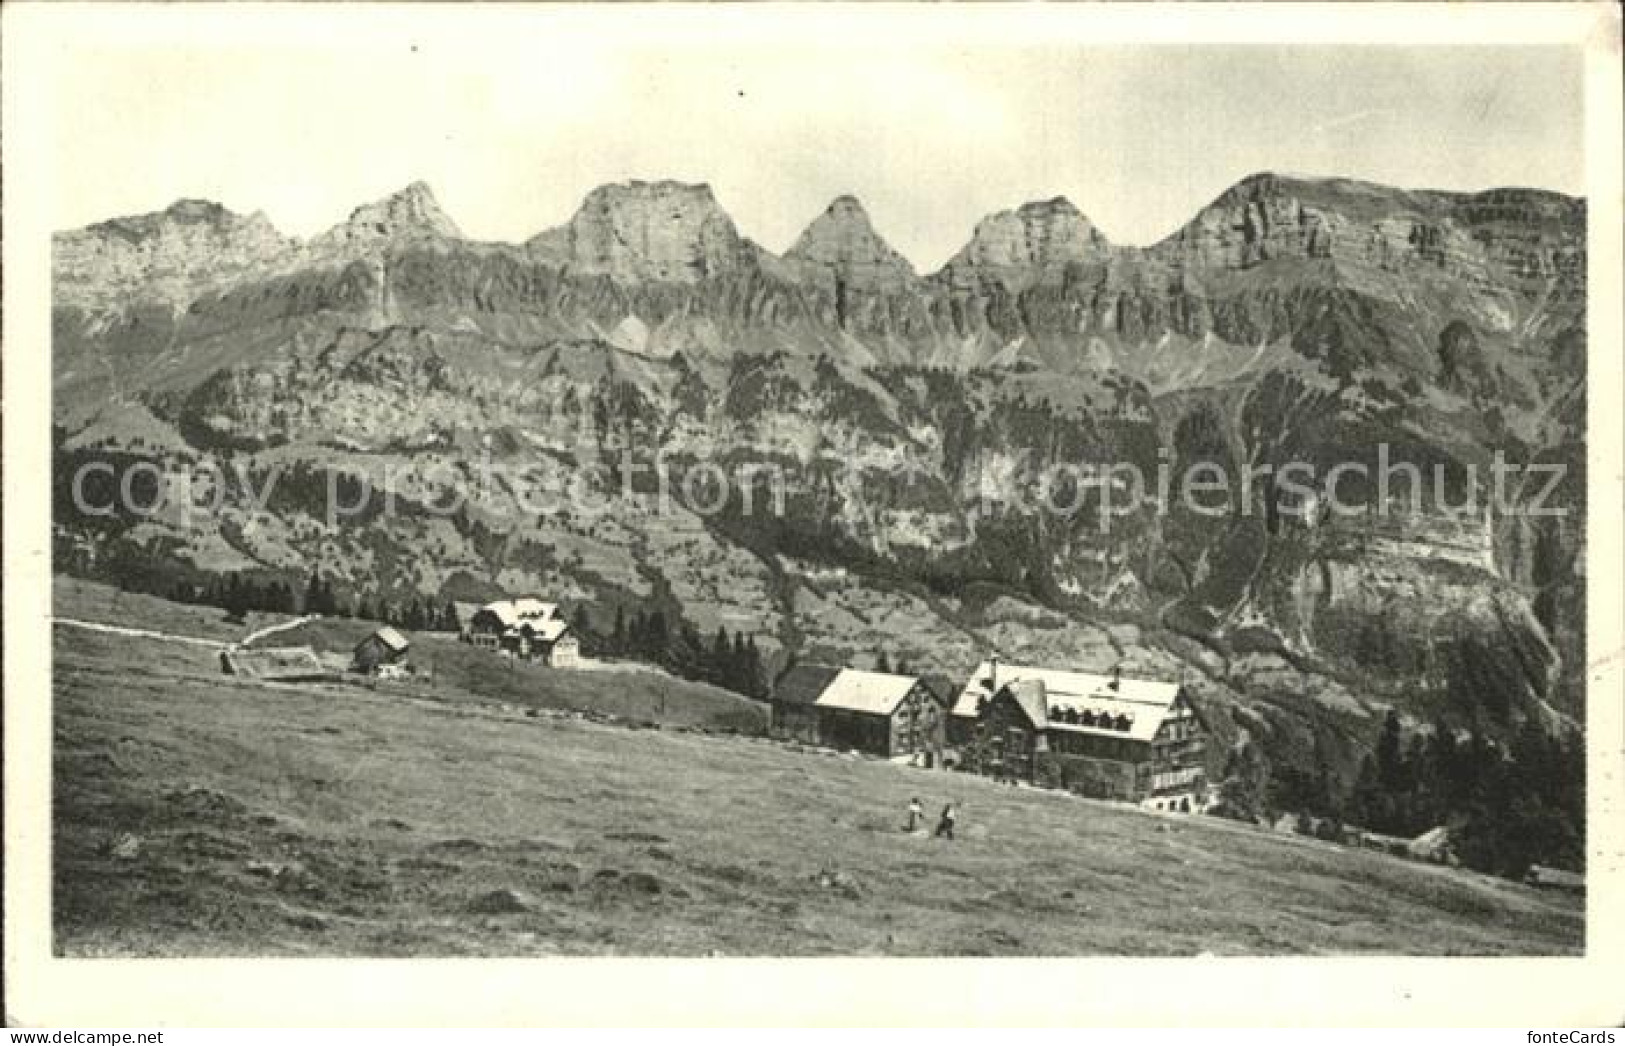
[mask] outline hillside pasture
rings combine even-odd
[[[1506,882],[1203,818],[1166,816],[963,776],[787,747],[763,739],[605,725],[558,711],[596,685],[620,687],[632,703],[660,684],[641,673],[583,673],[554,690],[488,654],[428,638],[436,678],[423,693],[347,685],[277,685],[223,677],[206,648],[58,626],[54,635],[54,948],[63,956],[796,955],[1578,954],[1583,944],[1582,902]],[[960,838],[950,842],[900,830],[905,805],[916,795],[934,812],[948,798],[961,803]],[[341,647],[353,623],[322,623]]]

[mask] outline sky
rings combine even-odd
[[[827,20],[809,28],[653,35],[638,31],[639,15],[618,14],[614,33],[578,12],[539,9],[490,20],[335,23],[330,32],[254,32],[241,21],[219,32],[159,18],[140,31],[64,33],[49,57],[53,225],[59,229],[162,208],[181,197],[214,199],[239,212],[263,211],[282,231],[308,237],[344,219],[352,208],[423,179],[468,236],[513,242],[567,221],[589,189],[608,182],[665,178],[708,183],[744,234],[779,252],[838,194],[856,194],[884,238],[926,272],[948,259],[983,216],[1033,200],[1066,195],[1115,243],[1148,244],[1172,232],[1229,185],[1257,170],[1350,177],[1415,188],[1540,187],[1580,194],[1583,184],[1580,52],[1553,46],[1101,45],[1084,33],[864,32]]]

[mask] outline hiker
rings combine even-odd
[[[945,837],[950,840],[954,840],[954,828],[956,816],[953,804],[949,803],[944,806],[933,837],[940,838]]]
[[[917,797],[910,800],[908,807],[908,821],[906,831],[912,833],[916,831],[924,817],[921,801]]]

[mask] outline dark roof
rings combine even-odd
[[[840,673],[842,669],[838,667],[808,664],[795,666],[779,678],[773,689],[772,700],[780,703],[813,705]]]

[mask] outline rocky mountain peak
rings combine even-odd
[[[599,209],[627,209],[674,204],[686,205],[705,210],[721,211],[711,186],[707,183],[690,183],[669,179],[650,181],[635,179],[624,182],[605,184],[590,191],[584,199],[582,210]]]
[[[181,199],[172,204],[161,213],[172,221],[183,223],[207,223],[217,225],[227,225],[240,218],[217,202],[201,199]],[[251,216],[249,220],[260,215]]]
[[[1012,290],[1027,286],[1071,263],[1106,260],[1111,248],[1105,236],[1067,198],[1059,196],[1048,200],[1029,202],[1012,211],[1001,211],[979,221],[969,242],[946,265],[939,276],[955,287],[974,287],[990,278],[999,280]]]
[[[1183,269],[1242,270],[1273,262],[1293,263],[1282,275],[1295,280],[1313,280],[1329,266],[1370,293],[1398,298],[1410,295],[1418,281],[1441,282],[1459,290],[1517,286],[1571,305],[1584,300],[1584,203],[1558,194],[1498,188],[1476,193],[1406,189],[1347,178],[1308,177],[1263,171],[1246,177],[1220,194],[1185,226],[1148,252]],[[1489,327],[1506,324],[1505,315],[1491,308],[1477,318]]]
[[[567,226],[542,233],[526,245],[534,256],[581,274],[605,274],[622,283],[645,281],[691,283],[734,269],[746,259],[749,249],[730,217],[719,205],[709,185],[664,180],[655,182],[633,181],[602,186],[591,191]]]
[[[417,181],[394,194],[355,209],[347,220],[315,240],[315,247],[365,249],[403,241],[443,239],[462,239],[462,233],[452,220],[440,207],[431,189],[423,181]]]
[[[190,198],[178,200],[162,211],[111,219],[82,229],[57,234],[58,240],[88,237],[116,239],[132,244],[169,237],[210,237],[228,241],[248,236],[279,235],[261,211],[247,216],[236,213],[221,204],[210,200]]]
[[[850,194],[843,194],[836,197],[830,204],[825,213],[835,217],[869,224],[869,217],[861,202],[858,198]]]
[[[1290,189],[1292,183],[1301,180],[1289,175],[1284,176],[1274,171],[1266,170],[1251,173],[1242,178],[1230,189],[1229,193],[1254,197],[1274,194]]]
[[[58,299],[86,305],[99,305],[118,300],[180,303],[207,288],[222,285],[243,272],[277,269],[296,253],[298,244],[278,231],[261,212],[243,216],[214,201],[183,198],[162,211],[117,218],[53,236],[53,273]]]
[[[861,203],[852,195],[841,195],[813,220],[783,258],[802,278],[821,283],[883,288],[900,287],[916,279],[913,266],[877,233]]]
[[[1341,264],[1391,269],[1422,256],[1435,261],[1448,255],[1471,269],[1474,249],[1448,225],[1448,218],[1439,200],[1428,194],[1342,178],[1312,178],[1266,171],[1248,175],[1221,193],[1182,228],[1152,249],[1152,253],[1183,265],[1243,269],[1277,259],[1334,260]]]
[[[59,237],[50,361],[64,453],[103,445],[142,456],[253,454],[259,464],[343,465],[373,475],[403,460],[467,463],[486,445],[546,481],[644,449],[671,462],[769,463],[788,489],[713,527],[691,513],[614,512],[614,532],[579,513],[485,514],[509,535],[499,577],[512,590],[575,591],[609,605],[658,583],[675,622],[733,621],[813,650],[898,651],[951,672],[971,648],[999,647],[1083,665],[1128,659],[1146,674],[1203,681],[1228,726],[1301,712],[1258,736],[1283,748],[1283,767],[1342,759],[1350,779],[1389,705],[1426,722],[1441,706],[1513,727],[1534,715],[1584,708],[1584,521],[1507,510],[1485,521],[1458,489],[1437,490],[1443,511],[1369,513],[1317,523],[1259,484],[1224,526],[1176,504],[1095,525],[1093,510],[1069,517],[1045,479],[1095,463],[1226,462],[1260,447],[1278,461],[1367,461],[1384,442],[1429,476],[1436,462],[1486,461],[1495,448],[1529,446],[1580,475],[1585,458],[1584,203],[1528,190],[1427,191],[1267,174],[1225,187],[1166,249],[1113,249],[1072,202],[1053,197],[958,222],[969,241],[942,278],[915,279],[856,198],[827,199],[781,266],[743,239],[706,185],[629,182],[592,191],[571,219],[524,250],[448,239],[357,251],[324,255],[277,237],[264,221],[197,200]],[[410,510],[339,541],[294,497],[263,510],[246,496],[188,520],[57,520],[94,550],[113,552],[126,540],[190,578],[206,563],[304,578],[312,572],[449,599],[433,587],[493,561],[484,537]],[[1158,633],[1254,644],[1218,678],[1198,642],[1149,649],[1104,623],[1159,620]],[[357,227],[434,230],[433,195],[419,186],[358,211]],[[979,583],[999,561],[1019,572],[973,615],[920,598],[930,589]],[[1584,508],[1573,484],[1551,504]],[[1283,657],[1312,651],[1301,672]]]

